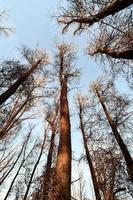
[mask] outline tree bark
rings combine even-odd
[[[25,82],[30,75],[31,74],[32,74],[34,70],[38,67],[41,62],[41,60],[39,60],[39,61],[32,65],[32,67],[25,73],[13,84],[2,94],[0,96],[0,105],[4,103],[6,100],[12,96],[23,82]]]
[[[68,103],[67,94],[67,80],[65,77],[61,79],[61,85],[60,104],[60,136],[59,147],[58,152],[56,165],[55,172],[55,178],[53,186],[53,191],[51,194],[50,199],[53,200],[70,200],[71,198],[71,129],[70,120]]]
[[[79,107],[79,113],[80,123],[80,127],[82,134],[84,145],[85,150],[86,154],[86,158],[88,162],[90,169],[92,180],[94,188],[94,189],[96,200],[101,200],[101,196],[100,194],[99,187],[96,176],[95,171],[91,158],[88,147],[87,143],[87,139],[86,139],[84,127],[83,123],[82,112],[82,108],[80,104]]]
[[[130,179],[131,179],[132,182],[133,180],[133,160],[128,150],[126,145],[125,144],[118,131],[117,126],[113,120],[113,119],[106,106],[102,97],[99,92],[98,88],[95,88],[95,90],[100,102],[106,116],[109,124],[116,139],[119,146],[121,150],[123,155],[126,162],[127,167],[127,171]]]

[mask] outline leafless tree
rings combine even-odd
[[[28,80],[28,79],[33,72],[42,65],[46,65],[48,62],[46,53],[38,50],[34,51],[29,50],[25,49],[23,53],[25,58],[27,59],[30,64],[30,68],[28,65],[28,68],[26,70],[22,71],[21,72],[18,79],[10,85],[6,87],[8,87],[8,89],[7,90],[3,92],[0,96],[0,105],[1,105],[14,94],[19,87]],[[22,66],[21,64],[20,67]],[[19,68],[19,65],[18,66]]]
[[[86,124],[84,120],[84,113],[86,112],[85,109],[86,105],[84,104],[86,104],[85,99],[79,96],[78,95],[77,102],[78,112],[80,123],[80,127],[82,134],[84,146],[86,154],[86,158],[90,169],[92,180],[94,188],[96,200],[101,200],[101,197],[99,187],[97,180],[95,169],[93,165],[93,164],[89,150],[88,143],[88,134],[86,134]]]
[[[111,101],[111,96],[112,94],[112,99],[115,91],[113,87],[112,93],[110,93],[110,100],[109,97],[109,90],[107,90],[108,87],[108,89],[112,88],[112,84],[110,81],[106,86],[105,85],[103,90],[102,85],[97,82],[92,83],[92,87],[96,95],[97,96],[102,107],[108,122],[110,126],[116,140],[120,148],[125,159],[128,171],[129,177],[132,181],[133,179],[133,161],[129,151],[126,144],[125,143],[120,134],[120,125],[123,123],[132,116],[132,113],[130,113],[127,117],[127,112],[126,114],[125,112],[124,106],[126,108],[130,101],[129,101],[125,99],[124,101],[124,97],[122,97],[115,95],[116,96],[115,100],[116,100],[115,102],[113,98],[113,108],[115,104],[117,105],[117,109],[115,105],[115,109],[112,110],[112,114],[111,111],[111,105],[108,109],[107,104],[108,106],[107,101],[109,102],[109,100]],[[108,99],[108,100],[105,100],[105,98]],[[105,93],[105,97],[104,95]],[[126,115],[125,117],[125,113]],[[121,120],[121,124],[120,122]],[[117,102],[117,104],[116,103]]]
[[[71,199],[71,128],[69,111],[68,102],[68,96],[67,98],[68,92],[68,83],[71,79],[79,74],[77,71],[72,71],[72,67],[74,58],[75,57],[74,52],[72,49],[71,45],[64,44],[60,44],[59,46],[58,44],[58,52],[56,56],[55,64],[56,70],[57,71],[60,83],[60,123],[59,121],[60,127],[60,134],[59,145],[56,164],[55,171],[55,178],[53,186],[53,190],[50,195],[50,199],[52,200],[61,199]]]

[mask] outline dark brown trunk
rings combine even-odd
[[[106,17],[110,15],[113,15],[118,12],[124,9],[133,4],[133,0],[116,0],[114,1],[113,1],[107,5],[100,11],[97,14],[86,17],[78,17],[69,21],[63,30],[64,31],[66,30],[69,25],[73,23],[86,24],[89,26],[93,25],[94,23],[98,22]],[[81,28],[77,29],[80,30],[80,29]]]
[[[58,152],[56,165],[55,172],[55,179],[53,189],[53,191],[50,197],[51,200],[70,200],[71,198],[71,129],[69,111],[67,95],[67,79],[63,78],[61,80],[61,86],[60,105],[60,136],[59,147]]]
[[[79,115],[80,119],[80,126],[83,138],[84,146],[86,154],[86,156],[90,169],[92,180],[94,188],[94,189],[96,200],[101,200],[101,196],[100,194],[99,187],[96,176],[95,171],[90,155],[88,148],[87,141],[85,134],[83,122],[82,115],[82,109],[81,104],[79,109],[80,109]]]
[[[133,50],[131,49],[124,51],[118,52],[120,51],[114,51],[111,49],[100,49],[96,52],[93,52],[95,53],[91,55],[93,55],[97,53],[102,53],[108,55],[113,58],[118,59],[133,59]]]
[[[133,161],[131,156],[125,144],[120,135],[118,131],[117,126],[113,120],[113,119],[107,108],[101,95],[100,94],[98,89],[96,87],[95,90],[98,97],[103,109],[106,116],[109,124],[115,137],[120,148],[125,159],[127,167],[128,175],[129,173],[129,177],[133,182]]]
[[[0,105],[4,103],[6,100],[12,96],[23,82],[25,82],[30,75],[30,73],[31,75],[36,68],[37,68],[41,61],[40,59],[38,62],[33,65],[32,66],[29,70],[29,71],[25,73],[12,85],[2,94],[0,96]]]

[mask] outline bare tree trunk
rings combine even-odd
[[[48,200],[48,196],[49,190],[51,186],[51,173],[52,157],[54,145],[55,132],[53,129],[50,141],[50,146],[47,158],[47,162],[45,171],[44,175],[43,184],[43,198],[41,199],[45,200]]]
[[[3,178],[0,180],[0,186],[2,184],[11,172],[14,168],[18,161],[22,153],[24,148],[25,148],[25,144],[27,143],[27,137],[23,144],[21,149],[16,159],[13,164],[9,170],[4,176],[5,177],[1,177]]]
[[[17,109],[16,109],[15,105],[8,119],[7,120],[6,124],[5,125],[0,131],[0,140],[4,138],[12,128],[15,122],[15,120],[17,116],[23,109],[30,100],[31,100],[30,97],[31,94],[29,94],[25,101],[21,104],[23,105],[19,105],[21,106]],[[17,106],[18,108],[18,105]]]
[[[12,96],[23,82],[25,82],[30,75],[31,74],[32,74],[34,70],[38,67],[41,62],[41,60],[37,60],[39,61],[32,65],[32,67],[25,73],[12,85],[2,94],[0,96],[0,105],[4,103],[6,100]]]
[[[127,148],[127,147],[121,137],[118,131],[117,126],[113,120],[113,119],[106,106],[102,97],[99,92],[98,88],[95,88],[96,93],[98,97],[102,107],[107,118],[108,122],[109,123],[113,133],[116,139],[121,150],[126,162],[128,174],[130,179],[133,181],[133,160]]]
[[[39,163],[44,149],[44,145],[46,140],[46,131],[48,130],[45,130],[44,136],[43,143],[41,147],[41,150],[37,160],[32,171],[28,185],[24,196],[23,200],[26,200],[31,186],[34,175],[37,167]]]
[[[83,123],[82,112],[82,108],[80,104],[79,107],[79,113],[80,123],[80,127],[82,134],[84,145],[85,150],[86,154],[86,156],[90,169],[92,180],[94,188],[94,189],[96,200],[101,200],[101,196],[100,194],[99,187],[96,176],[95,171],[91,158],[88,148],[87,141],[85,134],[85,132]]]
[[[82,24],[87,24],[89,26],[93,25],[94,23],[98,22],[108,16],[113,15],[118,12],[124,9],[133,4],[133,0],[116,0],[114,1],[112,0],[112,2],[110,2],[101,9],[98,13],[93,15],[89,15],[89,12],[87,17],[81,16],[76,15],[78,16],[74,16],[76,17],[70,15],[70,20],[66,21],[61,19],[60,18],[59,23],[64,23],[65,25],[64,30],[63,28],[63,33],[69,26],[70,25],[76,23],[80,24],[80,25],[76,31],[75,32],[80,30],[81,28],[82,30]],[[83,4],[82,6],[84,6]],[[65,19],[65,16],[64,17]]]
[[[65,77],[61,79],[61,86],[60,105],[60,136],[59,147],[58,152],[56,165],[55,172],[55,179],[53,187],[53,191],[50,197],[51,200],[70,200],[71,198],[71,129],[69,111],[67,95],[67,77],[66,79]]]
[[[27,159],[33,150],[34,149],[34,145],[33,147],[26,157],[25,158],[25,154],[27,146],[28,143],[27,142],[24,148],[23,157],[23,158],[21,163],[12,181],[8,190],[4,199],[5,200],[7,199],[10,193],[15,181],[18,176],[21,169],[24,163]]]
[[[100,47],[102,48],[99,48],[95,51],[92,53],[88,53],[93,56],[94,55],[98,53],[100,53],[108,55],[113,58],[118,59],[133,59],[133,50],[131,49],[120,51],[122,50],[118,51],[112,50],[113,49],[104,48]]]

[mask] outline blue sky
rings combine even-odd
[[[2,34],[0,37],[1,48],[0,53],[0,59],[7,58],[11,58],[20,56],[19,49],[24,45],[31,48],[35,48],[37,44],[40,48],[44,48],[53,53],[53,48],[55,47],[55,43],[64,40],[69,41],[77,45],[78,52],[81,54],[78,56],[77,65],[83,69],[83,73],[85,73],[87,77],[84,80],[83,85],[85,86],[89,80],[96,77],[99,73],[99,67],[86,56],[83,48],[85,48],[86,44],[86,38],[84,34],[82,37],[77,37],[79,36],[74,37],[71,32],[64,35],[61,34],[61,26],[57,25],[56,19],[52,19],[50,16],[57,12],[57,7],[64,1],[55,0],[51,1],[45,0],[47,1],[41,0],[25,0],[21,1],[15,0],[0,0],[1,5],[0,10],[7,10],[7,23],[5,20],[4,25],[15,28],[14,32],[9,35],[9,37],[6,37]]]
[[[20,52],[21,46],[25,45],[30,48],[35,48],[37,44],[41,48],[47,49],[50,54],[54,52],[55,44],[57,42],[63,41],[63,40],[71,42],[75,44],[77,48],[78,52],[77,66],[82,68],[82,74],[80,83],[83,88],[88,88],[88,82],[94,79],[102,73],[102,70],[91,57],[85,55],[85,48],[87,45],[87,41],[89,38],[89,33],[78,36],[73,36],[69,30],[66,34],[62,35],[61,32],[61,26],[58,25],[55,18],[51,18],[51,15],[57,14],[59,6],[64,4],[65,0],[54,0],[50,1],[46,0],[25,0],[21,1],[15,0],[0,0],[0,10],[6,10],[7,16],[7,22],[6,20],[2,23],[6,26],[14,28],[14,32],[10,33],[9,37],[5,37],[2,33],[0,36],[0,60],[12,58],[21,58]],[[127,84],[122,85],[120,81],[119,88],[124,89],[127,91]]]

